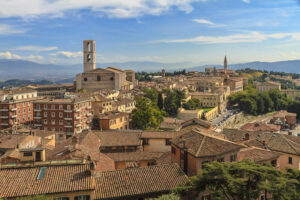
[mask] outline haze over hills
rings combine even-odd
[[[27,80],[40,80],[61,81],[65,83],[70,82],[74,79],[75,75],[82,72],[82,64],[66,65],[45,64],[41,64],[34,62],[22,60],[16,60],[2,59],[0,62],[0,80],[20,79]],[[198,66],[190,62],[174,63],[165,63],[145,61],[134,61],[132,62],[106,63],[97,64],[97,67],[106,68],[104,67],[114,66],[123,69],[131,69],[137,71],[145,71],[149,72],[154,71],[160,71],[163,67],[168,71],[172,71],[182,69],[187,69],[187,71],[204,71],[205,67],[210,66],[215,66],[220,69],[223,66],[219,65],[204,65]],[[292,73],[300,73],[300,60],[290,60],[292,61],[268,62],[251,62],[247,63],[233,64],[229,65],[229,69],[239,69],[250,68],[262,70],[272,71],[276,71]]]

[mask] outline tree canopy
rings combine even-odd
[[[133,110],[132,115],[132,123],[134,127],[134,128],[141,129],[157,129],[160,125],[163,120],[163,116],[162,112],[158,109],[158,107],[151,102],[151,100],[145,97],[141,97],[137,99],[136,108]]]
[[[232,105],[238,104],[239,108],[246,113],[254,115],[263,114],[268,112],[282,110],[286,110],[292,103],[293,105],[293,100],[285,94],[280,92],[279,90],[273,89],[269,91],[265,92],[260,92],[254,88],[250,85],[247,85],[244,91],[238,92],[230,96],[229,97],[229,104]]]
[[[201,104],[200,100],[195,98],[191,98],[191,99],[182,105],[183,108],[187,110],[195,110],[201,108]]]
[[[286,173],[283,172],[276,169],[270,165],[259,165],[249,160],[245,160],[240,162],[219,162],[207,163],[201,173],[196,176],[191,178],[191,181],[186,184],[186,186],[177,187],[177,193],[186,194],[193,191],[197,195],[201,192],[207,192],[212,195],[214,200],[255,200],[259,198],[260,194],[265,193],[270,193],[273,200],[291,200],[300,199],[299,187],[300,185],[300,173],[298,170],[288,169]]]

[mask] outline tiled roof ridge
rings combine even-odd
[[[146,169],[144,168],[148,169],[155,168],[160,168],[164,166],[169,166],[173,165],[177,167],[181,170],[180,166],[176,163],[163,163],[161,164],[154,165],[150,166],[147,166],[135,168],[134,168],[118,169],[106,171],[100,171],[95,174],[107,173],[111,173],[119,171],[123,172],[127,171],[131,171],[135,170]],[[187,176],[186,173],[185,175]]]
[[[237,145],[241,146],[245,146],[244,145],[238,144],[237,143],[224,138],[219,137],[214,135],[212,135],[205,133],[201,132],[201,129],[197,128],[195,128],[194,131],[199,133],[203,135],[214,139],[221,140],[225,142],[226,142]]]
[[[196,153],[196,155],[200,155],[199,154],[205,141],[207,136],[204,134],[203,134],[199,131],[197,131],[194,129],[193,131],[197,133],[201,134],[204,136],[202,140]]]
[[[300,151],[299,151],[295,148],[293,143],[296,143],[292,141],[285,137],[281,135],[280,137],[285,139],[285,140],[293,150],[299,154],[300,154]]]
[[[0,170],[3,169],[11,169],[28,168],[46,167],[50,167],[67,166],[84,165],[90,165],[84,161],[80,160],[81,161],[75,160],[64,160],[60,161],[54,161],[56,162],[48,161],[40,163],[29,164],[25,164],[7,165],[0,165]]]

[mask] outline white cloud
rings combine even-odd
[[[0,58],[9,59],[16,59],[29,60],[33,61],[42,60],[43,58],[43,57],[39,55],[35,55],[23,56],[16,54],[14,54],[8,51],[4,52],[0,52]]]
[[[288,53],[286,52],[279,52],[279,54],[282,58],[290,60],[295,60],[300,59],[300,52],[297,52],[293,51]]]
[[[194,43],[211,44],[228,43],[232,43],[259,42],[264,41],[270,39],[281,39],[288,38],[291,40],[300,40],[300,32],[298,33],[279,33],[267,34],[259,32],[249,32],[251,33],[241,34],[237,34],[225,36],[200,36],[192,38],[178,39],[168,39],[155,41],[152,43]]]
[[[82,57],[83,53],[81,51],[75,52],[64,51],[60,51],[55,53],[49,54],[51,56],[70,58],[75,58]]]
[[[86,9],[90,9],[97,13],[106,15],[110,17],[123,18],[127,18],[140,16],[147,15],[159,15],[172,9],[172,8],[176,8],[181,11],[188,13],[193,10],[193,3],[202,1],[203,2],[207,0],[83,0],[57,0],[53,1],[45,0],[32,0],[28,1],[20,0],[4,0],[0,2],[0,18],[16,17],[27,18],[32,18],[41,16],[46,15],[50,15],[56,17],[63,16],[64,12],[74,10]]]
[[[222,24],[217,24],[211,21],[204,19],[194,19],[191,21],[195,21],[194,22],[210,26],[211,27],[223,27],[227,25]]]
[[[14,50],[29,51],[48,51],[57,50],[58,48],[59,47],[52,46],[48,47],[36,46],[20,46],[18,47]]]
[[[11,59],[20,59],[21,57],[20,56],[16,54],[12,54],[11,52],[7,51],[5,52],[0,52],[0,58]]]
[[[244,2],[249,4],[251,1],[252,0],[241,0]]]
[[[22,28],[18,28],[14,26],[6,24],[0,24],[0,35],[4,35],[17,34],[21,34],[26,32],[27,30]],[[0,9],[1,10],[1,7]],[[1,11],[0,12],[1,14]]]

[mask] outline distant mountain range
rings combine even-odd
[[[30,61],[20,60],[0,59],[0,80],[20,79],[25,80],[46,80],[54,82],[58,82],[67,83],[72,82],[76,74],[81,73],[83,69],[82,64],[68,65],[42,64]],[[147,62],[137,62],[104,63],[98,64],[97,67],[103,68],[113,66],[123,69],[131,69],[137,71],[146,71],[148,72],[159,71],[164,67],[167,71],[171,71],[183,69],[187,69],[187,71],[204,71],[205,67],[210,66],[215,66],[218,68],[224,67],[219,65],[207,65],[197,66],[191,62],[173,63]],[[239,69],[250,68],[262,70],[272,71],[276,71],[292,73],[300,73],[300,60],[290,60],[292,61],[268,62],[253,62],[229,65],[229,69]]]

